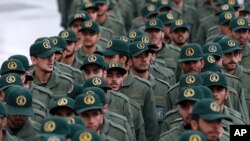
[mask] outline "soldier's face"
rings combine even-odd
[[[100,66],[89,64],[91,65],[89,65],[84,68],[83,76],[85,80],[95,77],[101,77],[105,78],[106,76],[106,71],[99,67]]]
[[[109,86],[109,88],[110,86],[112,90],[118,91],[122,85],[123,83],[124,78],[122,74],[120,72],[116,71],[108,71],[107,74],[106,80]]]
[[[191,120],[191,115],[194,103],[193,101],[185,101],[179,105],[178,106],[179,112],[181,116],[182,117],[184,122],[188,124],[190,124]]]
[[[148,69],[150,65],[151,58],[151,54],[148,52],[144,52],[139,55],[135,57],[134,57],[131,59],[132,65],[131,64],[132,69],[138,72],[144,72],[148,71]]]
[[[177,29],[171,33],[172,39],[173,40],[175,44],[184,44],[188,41],[189,37],[189,32],[185,29],[180,28],[178,29]]]
[[[71,24],[70,29],[78,36],[76,37],[80,37],[80,33],[79,30],[81,29],[81,25],[82,21],[81,20],[77,20],[75,21]]]
[[[164,35],[164,32],[162,30],[156,29],[151,29],[147,31],[146,30],[146,34],[150,36],[152,44],[157,45],[163,44],[162,43]]]
[[[86,127],[92,130],[97,132],[98,131],[99,131],[103,123],[103,118],[104,116],[101,110],[90,110],[92,111],[88,111],[80,114],[80,115],[83,119],[84,123],[85,123]]]
[[[7,119],[7,123],[9,127],[14,128],[21,128],[28,118],[28,116],[15,115],[13,116],[8,116]]]
[[[228,97],[228,93],[226,88],[222,86],[211,86],[210,89],[211,89],[213,93],[213,97],[218,103],[220,105],[224,104],[225,101]]]
[[[219,25],[219,29],[220,31],[223,35],[231,37],[232,35],[232,33],[229,27],[229,25],[225,24],[221,24],[223,25]]]
[[[94,31],[90,30],[86,30],[82,32],[83,41],[83,45],[86,47],[91,47],[95,45],[99,39],[100,38],[100,34]]]
[[[106,13],[108,9],[108,5],[106,4],[97,4],[99,9],[98,8],[97,15],[99,16],[103,16],[105,13],[106,15]]]
[[[72,109],[65,107],[61,107],[57,109],[54,114],[55,115],[62,117],[69,117],[73,115],[74,115],[74,111]]]
[[[52,55],[46,58],[36,57],[32,57],[32,62],[35,66],[36,70],[39,70],[47,73],[51,73],[53,71],[55,59],[55,54]]]
[[[222,129],[221,120],[209,121],[205,120],[201,118],[197,119],[199,120],[192,120],[191,124],[192,128],[192,129],[199,130],[205,134],[207,138],[208,141],[218,141],[219,139],[220,134],[222,133]]]
[[[185,61],[181,63],[182,69],[185,74],[190,73],[199,73],[197,74],[201,73],[202,69],[204,66],[204,61],[202,60],[198,60],[196,61]]]
[[[234,51],[234,52],[224,54],[222,62],[223,67],[227,70],[230,71],[235,70],[239,61],[240,61],[240,53],[238,51]]]
[[[88,13],[91,20],[92,21],[96,21],[97,17],[97,11],[93,9],[86,9],[87,13]]]
[[[163,31],[164,29],[164,38],[168,39],[171,38],[170,30],[170,26],[169,25],[165,25]]]
[[[245,45],[246,42],[248,38],[248,30],[246,29],[239,29],[241,30],[232,31],[232,37],[236,39],[240,44],[241,45]]]
[[[66,58],[69,57],[73,56],[75,52],[76,44],[76,42],[67,42],[67,47],[65,51],[64,49],[65,56]]]

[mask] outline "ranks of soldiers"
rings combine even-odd
[[[35,140],[48,141],[156,141],[229,141],[230,125],[249,124],[250,96],[250,22],[250,9],[249,0],[240,5],[237,0],[70,0],[58,0],[59,11],[61,15],[61,26],[65,28],[52,37],[45,35],[30,43],[29,56],[14,54],[1,62],[0,76],[0,139],[5,141],[20,140],[31,141]]]

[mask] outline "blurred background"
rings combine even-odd
[[[63,29],[60,25],[60,15],[58,11],[57,2],[56,0],[40,0],[42,1],[34,0],[0,0],[0,66],[4,60],[8,59],[8,57],[14,54],[21,54],[25,55],[29,57],[29,48],[32,43],[39,37],[46,36],[51,36],[56,35]]]

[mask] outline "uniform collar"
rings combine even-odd
[[[122,86],[128,86],[132,84],[135,78],[133,77],[135,77],[130,71],[124,81]]]

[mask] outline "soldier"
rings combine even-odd
[[[193,105],[198,101],[204,98],[203,92],[199,86],[188,86],[190,87],[185,87],[181,89],[178,95],[178,100],[177,104],[179,113],[182,119],[180,120],[182,120],[179,125],[164,133],[160,136],[160,141],[171,140],[178,140],[183,132],[187,130],[190,130],[191,117],[191,113],[193,108]],[[172,125],[173,123],[173,122],[177,122],[173,120]]]
[[[221,46],[219,45],[221,44],[215,43],[206,43],[202,48],[204,55],[212,55],[214,58],[217,64],[220,65],[222,64],[222,55],[223,55]]]
[[[86,125],[86,127],[96,132],[99,132],[102,139],[104,139],[108,136],[112,137],[118,140],[124,141],[128,141],[128,137],[126,129],[125,129],[121,126],[112,122],[105,118],[102,104],[99,97],[98,98],[99,93],[95,93],[92,91],[88,91],[82,95],[77,96],[76,98],[75,109],[78,115],[82,117],[83,120]]]
[[[110,62],[108,65],[107,70],[107,75],[106,79],[107,83],[112,90],[115,91],[119,91],[121,86],[122,86],[123,82],[124,76],[127,72],[119,63],[114,62]],[[136,135],[136,139],[141,141],[145,141],[146,140],[144,123],[141,110],[139,104],[130,100],[130,105],[133,118],[133,122]]]
[[[58,36],[54,36],[50,37],[50,38],[54,46],[57,51],[55,53],[55,57],[56,61],[61,62],[61,61],[64,56],[63,50],[64,52],[66,49],[66,41],[60,37]]]
[[[81,27],[82,22],[87,21],[85,20],[90,20],[90,18],[87,12],[83,11],[79,11],[75,13],[73,13],[75,14],[71,16],[69,20],[68,26],[70,30],[71,30],[77,35],[77,39],[76,48],[78,49],[82,47],[82,37],[79,31]]]
[[[124,93],[127,96],[132,100],[134,100],[140,104],[143,114],[145,124],[146,138],[150,140],[157,140],[157,134],[158,134],[156,129],[158,128],[156,117],[155,105],[154,96],[151,85],[146,81],[137,77],[136,77],[131,73],[127,73],[125,79],[124,77],[123,85],[120,89],[120,92]],[[98,53],[103,54],[107,62],[118,62],[128,71],[130,66],[129,63],[129,48],[126,42],[120,40],[114,39],[109,41],[106,47],[103,51]],[[148,115],[149,112],[153,114]],[[139,85],[141,87],[138,89]]]
[[[60,62],[64,63],[65,64],[69,65],[75,68],[80,69],[80,67],[82,64],[81,60],[75,55],[76,45],[77,39],[76,35],[73,31],[69,30],[64,30],[59,33],[59,36],[64,39],[66,43],[66,47],[64,51],[63,50],[64,56]]]
[[[75,115],[74,106],[75,102],[74,99],[71,98],[67,96],[54,96],[55,102],[54,102],[52,107],[49,111],[50,114],[53,115],[59,116],[62,117],[69,117]]]
[[[232,119],[232,121],[231,122],[222,120],[223,127],[225,131],[229,132],[229,126],[233,124],[245,124],[247,123],[241,113],[237,111],[232,108],[226,106],[225,103],[226,101],[229,97],[229,93],[227,87],[228,87],[225,76],[222,73],[208,72],[203,75],[203,85],[208,87],[212,90],[214,99],[216,100],[219,105],[222,112],[226,115]]]
[[[156,52],[156,58],[155,62],[163,62],[161,61],[163,60],[164,63],[163,66],[164,66],[173,70],[173,71],[177,76],[178,72],[178,66],[177,61],[176,61],[179,56],[180,52],[180,50],[171,46],[168,45],[163,42],[164,33],[163,30],[163,25],[159,19],[155,19],[157,20],[151,20],[147,22],[146,23],[145,33],[151,38],[151,43],[157,47],[155,50]],[[159,64],[161,63],[157,63]]]
[[[61,26],[65,29],[67,28],[68,18],[70,14],[70,11],[69,10],[72,4],[73,4],[73,0],[68,1],[66,0],[57,0],[58,9],[60,13],[61,17]]]
[[[242,50],[242,49],[239,44],[235,39],[231,38],[227,38],[225,39],[220,41],[219,43],[222,47],[223,51],[223,63],[222,61],[223,69],[221,69],[225,72],[238,77],[243,86],[244,92],[247,94],[245,95],[239,95],[242,104],[244,104],[244,99],[246,100],[247,108],[245,110],[249,109],[249,102],[247,96],[248,98],[249,92],[247,88],[250,87],[247,85],[249,77],[249,70],[244,68],[244,67],[239,65],[240,57],[241,56],[240,53]]]
[[[244,18],[240,17],[238,18],[233,18],[230,22],[230,28],[232,32],[232,37],[237,40],[240,44],[240,46],[243,50],[242,51],[242,57],[240,61],[240,63],[243,67],[248,68],[249,68],[250,61],[249,57],[250,59],[249,51],[250,45],[248,41],[248,28],[249,30],[248,21]]]
[[[177,48],[180,48],[187,43],[188,43],[189,38],[190,34],[190,28],[189,24],[185,21],[184,21],[181,19],[177,19],[172,22],[170,31],[172,39],[172,45]]]
[[[230,120],[230,118],[223,113],[222,112],[218,104],[215,100],[211,99],[202,99],[194,104],[193,109],[191,115],[191,128],[194,130],[198,130],[204,133],[209,141],[218,141],[216,140],[225,141],[229,141],[229,137],[228,133],[223,131],[222,129],[222,125],[221,123],[223,119],[228,120]]]
[[[100,24],[100,25],[110,29],[114,31],[114,35],[125,35],[126,31],[124,26],[123,23],[114,18],[113,18],[107,13],[108,7],[108,3],[110,3],[106,0],[96,0],[92,1],[98,6],[97,18],[96,22]]]
[[[82,35],[82,42],[83,46],[78,50],[76,52],[76,56],[81,60],[85,59],[83,58],[92,54],[96,51],[102,50],[102,49],[98,44],[97,46],[97,42],[100,38],[101,37],[99,25],[96,22],[92,21],[84,21],[81,28],[79,31]]]
[[[40,124],[30,119],[30,118],[33,114],[32,103],[32,96],[30,92],[21,86],[13,85],[7,90],[5,99],[7,112],[7,123],[4,127],[10,134],[18,137],[22,139],[27,141],[32,140],[33,137],[37,135],[40,129]]]
[[[250,19],[250,5],[248,4],[240,4],[239,13],[239,17],[245,17],[246,19]]]
[[[163,14],[159,14],[157,17],[158,20],[159,18],[164,26],[163,28],[164,34],[164,43],[166,44],[170,44],[172,42],[172,38],[170,32],[171,24],[174,20],[174,18],[172,14],[170,13],[161,13]]]
[[[69,91],[71,91],[73,80],[68,77],[58,73],[52,70],[54,69],[55,55],[54,56],[55,51],[52,47],[49,40],[47,39],[42,40],[44,41],[39,41],[32,44],[30,48],[30,52],[31,60],[34,66],[34,71],[32,75],[33,75],[35,84],[42,86],[49,89],[56,95],[65,94]]]
[[[162,93],[162,92],[166,92],[169,90],[170,86],[168,83],[159,78],[154,77],[148,70],[149,68],[151,56],[151,52],[153,52],[154,51],[147,46],[147,45],[142,42],[134,42],[129,45],[131,60],[131,72],[135,75],[150,82],[154,92],[154,95],[156,104],[156,108],[157,116],[159,127],[161,130],[161,125],[163,121],[163,118],[166,112],[166,100],[165,102],[166,97],[166,93]]]

